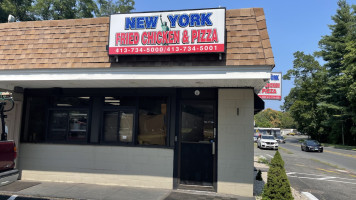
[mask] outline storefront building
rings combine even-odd
[[[267,30],[263,9],[259,8],[224,10],[223,30],[224,34],[223,50],[219,52],[138,53],[126,55],[115,49],[113,55],[109,52],[112,48],[108,40],[110,19],[105,18],[8,23],[0,24],[0,89],[14,92],[15,108],[6,119],[9,132],[8,138],[16,140],[18,146],[18,154],[17,167],[22,171],[21,180],[51,181],[175,189],[173,188],[207,188],[220,193],[232,194],[249,197],[253,196],[253,117],[254,113],[264,108],[264,103],[256,94],[266,83],[274,66],[274,60]],[[122,43],[135,43],[135,34],[128,36],[117,34],[116,40]],[[180,11],[181,12],[205,12],[208,17],[210,10]],[[169,45],[162,44],[166,52]],[[172,32],[172,21],[170,21],[170,28]],[[218,39],[212,39],[216,44]]]

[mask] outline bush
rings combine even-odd
[[[258,170],[256,177],[256,180],[260,181],[264,180],[262,178],[262,174],[261,170]]]
[[[272,160],[271,161],[270,165],[272,166],[279,167],[284,169],[284,162],[279,152],[277,151],[274,156]]]
[[[284,161],[283,161],[281,156],[278,151],[277,151],[274,157],[271,161],[271,164],[268,173],[267,183],[264,188],[262,196],[262,200],[292,200],[293,198],[291,191],[290,184],[285,171],[284,166]]]

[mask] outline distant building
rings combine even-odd
[[[276,137],[281,135],[281,129],[279,128],[269,128],[255,127],[254,130],[254,135],[260,135],[258,134],[265,135],[272,135]]]
[[[286,135],[293,132],[296,133],[298,132],[297,129],[281,129],[281,133],[282,137],[284,135]]]

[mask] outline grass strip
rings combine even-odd
[[[270,163],[267,159],[263,157],[259,157],[257,162],[260,163],[265,164],[269,166],[270,164]]]
[[[279,149],[280,149],[288,154],[295,154],[293,152],[289,151],[289,150],[282,147],[279,147]]]
[[[338,149],[351,150],[356,151],[356,146],[350,146],[344,145],[334,144],[324,143],[322,144],[326,147],[332,147]]]

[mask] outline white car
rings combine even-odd
[[[254,136],[254,141],[256,144],[258,140],[258,136]]]
[[[277,150],[278,150],[278,144],[277,140],[275,140],[274,136],[270,135],[263,135],[258,139],[257,144],[258,148],[272,149]]]

